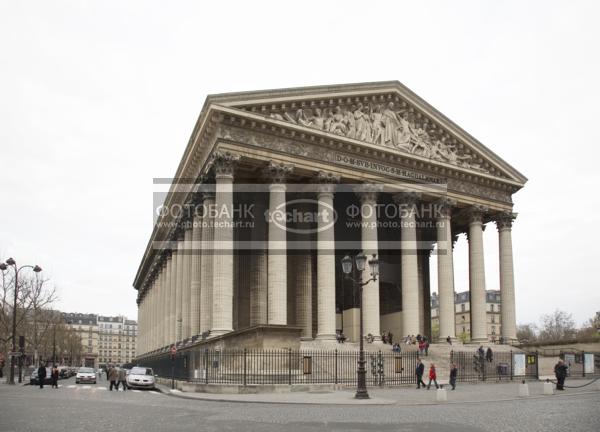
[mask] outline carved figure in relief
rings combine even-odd
[[[402,110],[397,110],[394,103],[390,101],[383,107],[379,104],[365,104],[359,103],[355,105],[330,107],[324,110],[317,108],[301,108],[294,111],[279,113],[271,113],[269,117],[278,120],[287,121],[304,126],[362,141],[395,148],[423,157],[445,162],[468,168],[485,171],[479,163],[475,163],[472,156],[465,151],[445,143],[443,139],[434,138],[426,131],[426,123],[416,124],[412,113]]]

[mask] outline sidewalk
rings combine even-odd
[[[436,402],[436,391],[433,387],[429,390],[423,389],[418,390],[413,387],[379,388],[369,388],[370,400],[354,400],[355,389],[349,389],[327,392],[299,392],[268,394],[218,394],[183,392],[179,390],[172,390],[168,387],[163,385],[156,385],[162,393],[177,397],[205,401],[283,404],[316,404],[339,405],[400,405],[405,406],[458,403],[470,403],[493,402],[519,399],[518,394],[518,381],[507,383],[498,383],[458,384],[456,391],[451,391],[447,385],[447,402]],[[593,393],[600,394],[600,380],[592,384],[581,388],[574,389],[568,388],[563,392],[555,392],[555,395],[543,395],[543,382],[528,382],[530,398],[564,397],[571,395]],[[578,380],[573,379],[567,381],[566,385],[579,386],[592,380]]]

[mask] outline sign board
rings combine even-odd
[[[594,354],[592,353],[585,353],[584,356],[584,372],[587,374],[594,374],[595,363],[594,360]]]
[[[514,376],[525,376],[526,374],[526,355],[523,353],[514,353],[513,356],[513,366]]]

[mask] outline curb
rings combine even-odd
[[[322,405],[335,406],[387,406],[391,405],[398,406],[420,406],[443,405],[472,404],[503,402],[507,402],[519,400],[535,400],[556,397],[571,397],[580,395],[599,394],[595,391],[590,391],[564,394],[544,395],[538,395],[527,397],[518,397],[489,400],[448,401],[444,402],[438,402],[434,401],[426,402],[404,403],[387,399],[374,398],[372,402],[363,403],[355,402],[324,402],[302,401],[285,401],[243,400],[228,399],[206,396],[193,396],[179,390],[172,391],[170,388],[163,386],[156,386],[156,389],[165,395],[184,399],[201,401],[235,403],[287,405],[313,405],[318,406]]]

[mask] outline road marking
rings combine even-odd
[[[148,392],[151,394],[156,395],[160,394],[158,393],[160,392],[153,390],[152,390]]]
[[[70,385],[68,386],[67,387],[67,388],[72,389],[72,388],[76,388],[76,385]]]
[[[107,390],[107,388],[103,387],[98,387],[97,390]]]
[[[82,386],[84,387],[80,387],[83,389],[91,389],[91,386],[87,385]]]
[[[133,392],[135,392],[139,393],[140,391],[141,390],[132,389]]]

